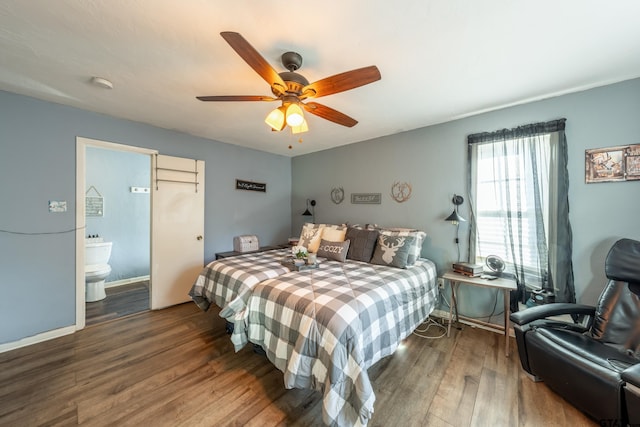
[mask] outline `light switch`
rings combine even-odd
[[[49,201],[49,212],[57,213],[66,212],[67,210],[67,202],[65,201]]]

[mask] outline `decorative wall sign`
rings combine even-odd
[[[351,193],[351,204],[381,204],[381,193]]]
[[[85,216],[92,217],[100,217],[104,216],[104,199],[102,196],[94,186],[90,186],[85,195]],[[88,196],[93,191],[97,196]]]
[[[266,192],[266,183],[259,183],[248,181],[247,181],[236,179],[236,189],[239,190],[244,190],[262,192]]]
[[[640,144],[636,145],[608,147],[604,148],[592,149],[585,150],[585,183],[606,182],[610,182],[632,180],[640,180]]]
[[[331,194],[331,200],[336,204],[341,204],[344,199],[344,189],[341,187],[337,187],[332,189]]]
[[[397,203],[402,203],[410,199],[412,190],[412,186],[406,182],[393,182],[391,189],[391,196]]]

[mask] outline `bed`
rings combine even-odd
[[[235,324],[236,318],[243,319],[247,301],[254,286],[265,280],[277,277],[291,271],[280,263],[284,256],[289,255],[289,250],[274,250],[257,253],[250,253],[214,261],[205,266],[196,280],[189,293],[190,297],[203,311],[207,311],[212,303],[221,308],[220,316],[226,319],[229,324]],[[246,344],[243,332],[240,328],[230,328],[231,338],[237,352]]]
[[[330,426],[366,426],[372,415],[375,398],[367,370],[380,359],[393,353],[404,338],[413,332],[432,312],[438,300],[437,273],[433,262],[419,257],[422,241],[414,238],[414,232],[393,231],[385,237],[381,231],[378,237],[368,238],[368,244],[350,246],[371,249],[365,256],[370,262],[355,259],[359,257],[349,249],[349,258],[335,259],[335,252],[326,254],[328,259],[318,256],[320,268],[302,271],[292,271],[280,263],[291,251],[279,250],[243,255],[212,262],[204,268],[190,292],[191,298],[205,311],[213,303],[221,308],[220,315],[233,324],[232,341],[237,352],[249,342],[262,348],[271,362],[284,373],[285,388],[315,389],[323,393],[323,421]],[[340,243],[319,239],[319,256],[325,244],[337,250],[343,245],[347,249],[349,241]],[[398,246],[411,241],[416,243],[406,248],[401,268],[393,266],[403,249]],[[349,229],[362,236],[368,232]],[[356,242],[355,235],[346,235]]]
[[[425,320],[434,308],[438,295],[435,266],[430,260],[421,259],[407,270],[353,261],[344,262],[325,261],[318,270],[290,273],[256,284],[248,300],[244,318],[247,333],[245,339],[262,347],[270,361],[284,373],[285,388],[317,389],[323,393],[323,421],[328,425],[349,426],[366,425],[373,413],[374,395],[367,369],[384,357],[392,354],[403,339],[413,332],[417,326]]]

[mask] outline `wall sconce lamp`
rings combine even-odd
[[[457,195],[453,195],[452,202],[454,205],[454,211],[444,220],[450,222],[454,225],[459,225],[460,222],[467,222],[464,218],[458,214],[458,206],[463,204],[464,200],[462,196]]]
[[[306,202],[306,209],[302,214],[302,216],[312,216],[312,223],[315,223],[315,209],[316,201],[314,200],[307,199]],[[309,206],[311,206],[311,211],[309,210]]]
[[[454,242],[455,242],[457,248],[458,262],[460,262],[460,257],[459,234],[459,226],[460,222],[467,222],[464,218],[458,214],[458,206],[464,203],[464,197],[457,195],[453,195],[452,202],[454,205],[454,211],[444,220],[456,226],[456,233]]]

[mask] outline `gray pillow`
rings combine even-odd
[[[344,262],[346,259],[350,242],[348,239],[342,242],[335,242],[327,241],[323,239],[320,243],[317,253],[317,256],[341,262]]]
[[[345,239],[351,241],[348,251],[347,256],[348,259],[370,263],[375,248],[379,233],[377,230],[371,230],[349,227],[347,231]]]
[[[380,234],[376,245],[371,263],[374,264],[391,266],[401,268],[406,268],[408,264],[407,261],[413,248],[415,240],[415,237],[411,236],[392,236]]]
[[[407,265],[410,266],[414,264],[421,255],[423,243],[426,237],[426,233],[422,231],[412,229],[390,228],[380,229],[380,234],[388,236],[397,236],[402,237],[407,236],[414,237],[413,247],[409,254],[407,261]]]

